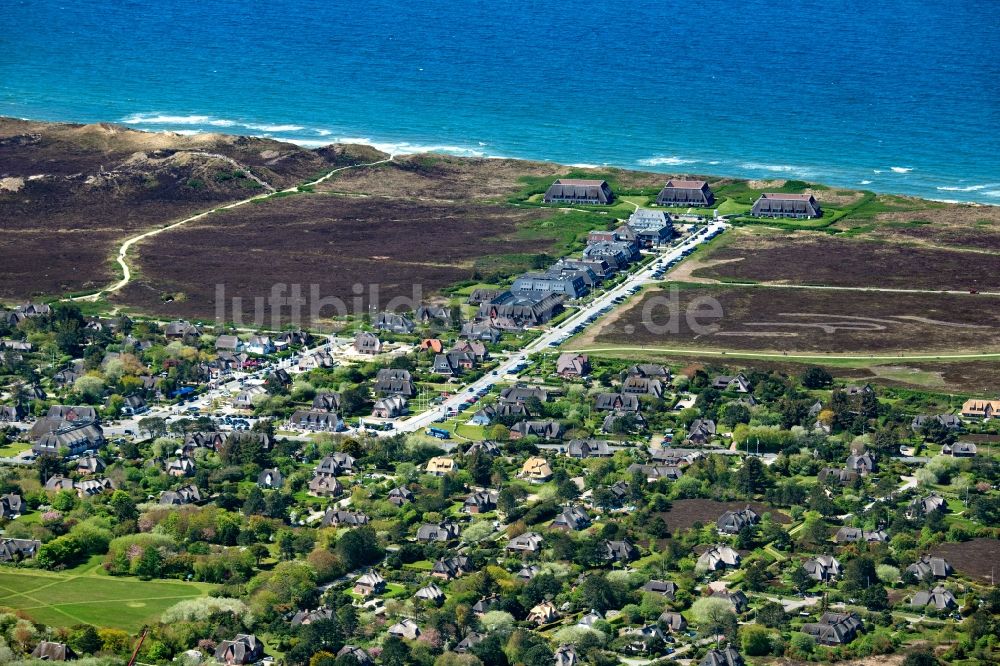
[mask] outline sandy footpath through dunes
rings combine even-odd
[[[122,243],[117,254],[116,259],[122,270],[123,277],[113,284],[91,294],[73,297],[66,300],[86,302],[95,302],[102,297],[120,290],[129,284],[132,276],[130,268],[126,260],[130,248],[137,243],[144,240],[202,218],[216,211],[233,209],[277,194],[295,193],[301,187],[311,187],[322,183],[337,173],[349,169],[373,166],[391,161],[393,157],[388,158],[368,163],[339,167],[328,172],[316,179],[307,183],[290,187],[278,193],[268,184],[255,177],[253,179],[270,191],[255,196],[198,213],[166,226],[151,230],[129,238]],[[236,162],[222,156],[218,156],[230,161],[238,166]]]

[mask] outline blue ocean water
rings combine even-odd
[[[0,115],[83,122],[115,120],[142,129],[266,134],[311,145],[340,140],[361,140],[399,153],[431,149],[466,155],[507,156],[689,173],[810,179],[831,184],[946,199],[1000,203],[1000,23],[997,0],[776,1],[758,0],[523,2],[369,0],[362,3],[316,0],[254,2],[226,0],[79,0],[75,2],[7,0],[0,32]]]

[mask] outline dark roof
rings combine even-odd
[[[500,400],[506,402],[523,402],[531,398],[536,398],[543,403],[547,401],[547,393],[544,389],[535,387],[528,387],[512,386],[503,390],[500,395]]]
[[[467,653],[472,647],[486,639],[486,634],[481,634],[474,631],[471,631],[455,646],[454,651],[458,653]]]
[[[859,473],[865,473],[876,470],[876,461],[870,453],[866,452],[861,454],[853,454],[848,457],[846,463],[847,469],[855,471]]]
[[[848,643],[854,639],[858,631],[863,629],[863,624],[860,618],[854,613],[838,613],[828,612],[823,615],[818,623],[807,623],[803,625],[802,631],[815,637],[819,643],[826,645],[839,645]]]
[[[941,586],[936,586],[933,590],[917,592],[911,600],[911,607],[933,606],[937,610],[944,610],[958,606],[957,602],[952,592]]]
[[[840,574],[840,562],[833,557],[828,555],[820,555],[804,562],[802,566],[813,579],[823,581],[828,580]]]
[[[657,195],[656,201],[658,205],[685,204],[689,203],[705,205],[709,205],[714,202],[714,196],[706,181],[692,180],[670,179]]]
[[[68,421],[84,420],[89,421],[97,421],[98,419],[95,408],[91,406],[67,405],[54,405],[49,408],[46,417]]]
[[[455,556],[450,558],[440,559],[435,562],[432,568],[433,574],[443,575],[449,578],[460,576],[470,572],[473,570],[470,558],[466,556]]]
[[[297,427],[302,428],[325,430],[339,430],[342,426],[342,421],[335,412],[308,410],[296,410],[289,419],[290,424]]]
[[[383,368],[377,372],[374,389],[377,393],[384,394],[392,394],[401,395],[405,397],[413,397],[416,393],[411,374],[408,370],[402,369]]]
[[[239,634],[232,640],[222,641],[218,646],[215,653],[215,659],[223,663],[236,664],[248,664],[258,662],[263,656],[263,645],[254,634]]]
[[[409,489],[401,486],[402,487],[396,487],[389,491],[387,498],[391,503],[398,505],[413,501],[415,495]]]
[[[507,545],[507,549],[511,550],[535,552],[541,549],[544,542],[540,534],[533,532],[525,532],[511,539]]]
[[[702,180],[690,180],[672,179],[667,181],[664,187],[673,188],[677,188],[696,189],[700,190],[708,187],[707,182]]]
[[[332,619],[334,616],[334,610],[327,608],[320,608],[313,610],[302,610],[295,613],[291,620],[291,624],[295,626],[303,624],[310,624],[313,622]]]
[[[640,411],[640,402],[637,396],[633,394],[602,393],[597,396],[595,404],[595,409],[599,411],[619,411],[636,412]]]
[[[21,561],[19,560],[32,558],[36,555],[41,542],[37,540],[4,538],[0,538],[0,562]]]
[[[464,506],[469,507],[476,507],[481,511],[486,510],[490,510],[496,507],[498,495],[497,491],[487,490],[473,492],[464,502]]]
[[[380,330],[387,330],[394,333],[405,334],[412,333],[414,329],[414,323],[408,318],[399,314],[384,312],[379,312],[373,324],[373,328]]]
[[[270,450],[273,443],[271,436],[267,432],[249,431],[234,431],[229,433],[226,437],[227,444],[231,445],[236,443],[245,444],[253,443],[258,444],[265,450]]]
[[[677,590],[677,585],[671,581],[666,581],[653,579],[647,582],[641,589],[645,592],[651,592],[661,594],[673,600],[673,598]]]
[[[457,538],[460,534],[460,528],[456,523],[448,521],[444,521],[437,524],[425,524],[420,526],[417,531],[416,536],[417,540],[424,541],[439,541],[443,542]]]
[[[336,392],[320,392],[315,395],[312,405],[314,411],[339,411],[341,406],[341,394]]]
[[[638,557],[639,551],[627,540],[611,540],[604,542],[606,558],[613,561],[624,562],[632,561]]]
[[[608,204],[614,200],[614,194],[606,181],[600,180],[572,179],[558,179],[548,188],[544,196],[544,202],[562,201],[571,202],[575,201]]]
[[[736,650],[731,645],[723,649],[714,649],[709,651],[699,664],[699,666],[743,666],[744,663],[742,658]]]
[[[315,474],[337,476],[352,471],[356,460],[352,455],[342,452],[336,452],[327,456],[320,461],[315,469]]]
[[[321,523],[324,527],[344,525],[349,526],[362,526],[368,524],[369,520],[368,516],[360,512],[342,510],[328,509],[323,518]]]
[[[687,626],[687,621],[679,612],[665,611],[659,616],[658,621],[666,626],[671,631],[683,631]]]
[[[945,578],[949,576],[953,570],[949,562],[945,558],[927,555],[923,555],[917,562],[907,567],[906,571],[914,573],[919,579],[926,579],[930,577],[939,578]]]
[[[69,422],[65,421],[56,429],[42,435],[31,448],[37,455],[48,454],[58,454],[61,448],[65,448],[75,455],[86,449],[97,449],[104,443],[103,430],[95,423],[80,419],[76,421]]]
[[[362,666],[374,666],[374,661],[369,653],[365,650],[359,647],[352,645],[344,645],[336,654],[337,658],[346,655],[351,655]]]
[[[592,439],[576,439],[570,441],[567,447],[567,455],[576,458],[603,457],[609,457],[613,454],[609,447],[608,442],[604,440]]]
[[[78,655],[66,644],[47,641],[41,641],[31,653],[31,658],[47,661],[65,661],[77,659]]]
[[[738,613],[742,613],[747,609],[749,602],[745,593],[739,590],[735,591],[723,590],[717,590],[711,594],[712,597],[722,599],[730,602]]]
[[[258,476],[258,485],[265,488],[281,488],[284,480],[283,475],[278,468],[263,469]]]
[[[561,437],[563,432],[563,426],[557,421],[529,421],[525,420],[518,423],[511,427],[511,432],[516,433],[522,436],[534,435],[542,439],[557,439]]]
[[[581,507],[573,506],[565,508],[553,521],[551,526],[569,529],[574,531],[584,529],[590,525],[591,521],[587,513]]]
[[[750,215],[759,216],[781,216],[788,215],[799,216],[818,217],[822,214],[819,204],[812,195],[806,194],[763,193],[754,204]]]
[[[737,511],[726,511],[717,521],[717,526],[720,532],[731,534],[737,534],[743,527],[755,525],[759,520],[758,514],[748,505],[744,509]]]
[[[848,527],[840,527],[834,538],[837,543],[866,541],[867,542],[883,542],[887,540],[887,536],[885,532],[881,530],[869,531],[858,528]]]
[[[200,492],[196,486],[190,484],[175,491],[164,491],[160,496],[160,505],[182,505],[200,501],[201,499]]]

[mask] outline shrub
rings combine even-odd
[[[799,632],[792,632],[789,647],[789,657],[800,659],[805,659],[814,652],[816,645],[814,638],[806,634]]]
[[[488,521],[476,521],[462,532],[462,536],[463,540],[472,543],[478,543],[493,533],[493,529],[492,524]]]
[[[119,629],[103,628],[98,630],[98,634],[102,642],[102,651],[122,655],[129,654],[133,647],[132,642],[132,638],[128,632]]]
[[[735,629],[736,619],[732,604],[728,601],[720,598],[704,597],[695,601],[691,608],[691,616],[695,619],[702,634],[707,636],[723,633],[729,633],[731,629]]]
[[[49,569],[71,565],[82,560],[85,555],[82,545],[78,539],[71,535],[64,535],[42,545],[39,549],[36,559],[39,565]]]
[[[604,634],[592,628],[576,625],[561,628],[552,635],[561,644],[577,644],[583,641],[587,637],[592,637],[596,638],[598,643],[603,644],[606,639]]]
[[[743,652],[749,656],[763,656],[769,654],[772,648],[771,631],[759,625],[747,625],[740,631]]]
[[[103,566],[111,575],[125,575],[134,574],[141,557],[147,549],[152,548],[172,553],[176,548],[173,540],[166,535],[146,533],[140,533],[116,538],[110,542]]]
[[[900,570],[892,565],[882,564],[876,566],[876,574],[880,581],[889,585],[896,583],[900,578]]]
[[[514,617],[506,611],[494,611],[490,611],[484,614],[480,621],[484,629],[489,633],[499,633],[504,634],[510,631],[514,624]]]
[[[165,624],[171,624],[184,621],[190,622],[207,620],[216,613],[227,613],[233,615],[234,619],[248,625],[252,623],[253,619],[249,609],[245,603],[238,599],[222,597],[207,597],[180,601],[163,612],[160,620]]]

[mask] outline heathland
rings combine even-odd
[[[360,292],[362,307],[416,293],[425,298],[462,293],[473,285],[501,285],[509,277],[581,248],[589,231],[612,228],[639,206],[650,205],[667,175],[645,172],[567,167],[549,163],[429,155],[391,156],[363,146],[335,146],[311,150],[268,139],[142,132],[111,125],[69,125],[0,120],[0,248],[7,258],[0,280],[0,297],[10,302],[95,293],[95,312],[115,309],[135,315],[209,320],[215,318],[217,285],[224,286],[226,299],[267,297],[275,284],[295,284],[350,303]],[[715,207],[673,212],[728,216],[734,228],[697,251],[665,277],[687,299],[710,294],[724,306],[725,318],[711,334],[652,333],[641,326],[642,305],[659,287],[641,293],[571,345],[610,354],[617,345],[695,354],[715,350],[787,356],[831,354],[865,356],[961,353],[973,356],[997,350],[994,292],[999,289],[1000,208],[951,204],[787,180],[749,181],[706,177],[718,197]],[[541,203],[541,194],[556,177],[606,178],[619,196],[614,206],[553,207]],[[762,190],[813,194],[821,201],[825,214],[818,220],[759,220],[745,216]],[[102,291],[121,277],[115,258],[123,241],[204,212],[203,216],[142,240],[129,249],[130,282],[112,293]],[[301,186],[325,174],[330,177],[317,185]],[[249,205],[223,207],[258,195]]]
[[[997,210],[838,190],[794,181],[745,182],[710,179],[724,222],[708,210],[676,211],[676,237],[646,251],[601,241],[639,206],[649,206],[663,175],[427,155],[392,156],[348,145],[315,152],[249,139],[150,135],[109,127],[12,125],[7,151],[25,156],[3,175],[3,211],[8,235],[24,242],[4,283],[10,298],[43,300],[0,312],[0,663],[67,646],[99,663],[122,663],[147,628],[138,657],[145,664],[261,661],[266,655],[287,666],[527,666],[691,663],[756,666],[871,659],[908,666],[997,664],[1000,599],[994,580],[1000,533],[1000,421],[995,416],[998,303],[990,246]],[[300,330],[244,329],[211,320],[216,283],[231,297],[266,296],[275,283],[322,286],[324,296],[403,295],[417,284],[457,308],[401,308],[390,316],[344,318],[335,338],[311,321]],[[620,270],[552,313],[520,310],[467,328],[473,290],[511,287],[510,276],[575,252],[592,239]],[[761,221],[745,216],[755,195],[770,189],[817,195],[826,213],[813,221]],[[606,178],[619,197],[611,206],[546,206],[541,193],[558,176]],[[672,300],[678,311],[700,301],[699,327],[667,318]],[[89,262],[71,254],[92,232],[97,240]],[[150,156],[194,169],[151,166]],[[970,240],[966,226],[983,233],[983,245]]]

